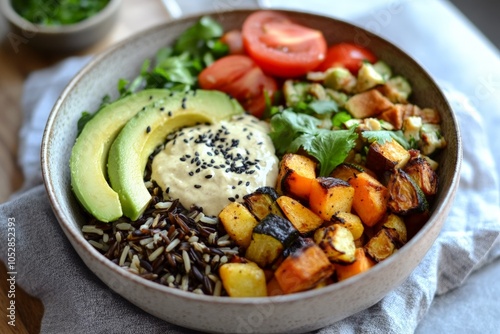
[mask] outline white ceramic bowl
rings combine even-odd
[[[439,110],[443,119],[442,128],[449,146],[438,159],[440,163],[439,175],[440,185],[429,221],[400,251],[367,272],[323,288],[289,295],[264,298],[233,298],[204,296],[173,289],[148,281],[121,269],[96,251],[82,236],[81,227],[84,223],[81,209],[71,191],[68,163],[77,130],[76,124],[82,110],[95,110],[104,94],[116,95],[116,85],[118,78],[133,78],[139,71],[143,60],[152,57],[159,48],[169,44],[183,31],[196,21],[199,17],[188,18],[156,27],[133,37],[97,57],[74,78],[57,102],[49,118],[43,140],[42,155],[42,166],[45,183],[53,209],[65,234],[88,267],[113,290],[151,314],[177,325],[210,332],[246,332],[265,333],[278,332],[289,333],[313,330],[327,325],[370,307],[403,282],[420,262],[437,237],[445,220],[457,187],[461,162],[461,145],[456,119],[442,93],[427,73],[412,59],[390,43],[362,29],[338,20],[302,13],[284,12],[296,21],[324,31],[329,43],[348,41],[363,43],[380,58],[388,62],[396,73],[409,77],[414,89],[413,102],[422,106],[432,106]],[[227,29],[239,27],[250,11],[235,11],[213,15]]]
[[[9,38],[22,44],[27,44],[33,48],[45,51],[58,52],[71,52],[80,50],[88,47],[99,41],[110,31],[117,19],[122,0],[110,0],[107,6],[102,10],[96,14],[80,22],[71,25],[51,26],[38,25],[28,21],[22,17],[15,11],[11,5],[11,0],[2,0],[0,3],[0,11],[8,21],[12,34],[15,34]]]

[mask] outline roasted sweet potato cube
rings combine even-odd
[[[387,186],[389,194],[388,207],[394,213],[401,215],[405,215],[425,212],[429,210],[429,206],[424,193],[413,179],[407,173],[400,169],[396,169],[391,175]]]
[[[312,231],[316,229],[324,223],[323,219],[306,207],[296,200],[290,197],[286,196],[281,196],[277,199],[277,203],[287,218],[301,234],[305,234]]]
[[[287,294],[305,290],[312,288],[319,282],[327,277],[331,276],[334,271],[334,267],[330,262],[325,254],[317,244],[310,243],[296,251],[284,260],[275,272],[275,277],[284,293]]]
[[[362,236],[364,231],[364,227],[360,218],[356,215],[352,213],[348,212],[340,212],[331,217],[330,221],[335,224],[340,224],[346,228],[350,231],[352,235],[354,240],[358,239]]]
[[[335,224],[330,226],[317,229],[314,235],[314,240],[325,253],[331,262],[340,263],[346,263],[346,264],[354,262],[355,258],[355,251],[356,249],[353,237],[350,231],[346,228],[339,224]]]
[[[267,296],[270,296],[283,295],[284,293],[275,277],[273,275],[273,279],[272,277],[267,284]]]
[[[404,170],[417,184],[426,196],[436,195],[438,188],[438,176],[429,163],[425,158],[421,157],[412,157],[406,165]]]
[[[378,117],[380,119],[390,123],[396,130],[401,130],[403,123],[404,109],[403,111],[402,105],[398,104],[396,104],[381,113]]]
[[[245,206],[237,202],[232,202],[225,207],[219,214],[219,218],[225,229],[231,238],[241,247],[246,248],[250,245],[252,233],[254,228],[259,223],[256,219]]]
[[[352,206],[354,194],[354,188],[347,182],[336,178],[328,177],[319,177],[312,182],[311,193],[309,199],[309,208],[324,220],[330,220],[332,216],[339,212],[350,212]]]
[[[361,93],[357,94],[353,96],[346,102],[345,106],[348,111],[356,118],[361,119],[369,117],[374,117],[376,116],[385,110],[393,106],[393,104],[376,89],[372,89]]]
[[[219,273],[224,287],[230,297],[260,297],[267,296],[267,289],[264,271],[254,263],[227,263],[220,266]]]
[[[365,225],[372,226],[376,224],[385,214],[387,210],[388,194],[388,189],[384,186],[375,178],[366,173],[359,173],[355,178],[351,178],[349,182],[354,188],[355,191],[352,205],[357,214]]]
[[[280,210],[276,202],[275,202],[278,196],[274,188],[268,187],[261,187],[254,191],[253,193],[245,195],[243,198],[245,205],[249,210],[259,221],[265,218],[268,214],[273,213],[278,215],[282,215]]]
[[[366,271],[368,270],[376,264],[372,259],[367,256],[363,248],[356,248],[355,254],[356,260],[351,264],[346,265],[340,264],[335,264],[335,268],[337,276],[338,282]]]
[[[398,249],[397,244],[393,237],[396,237],[394,230],[382,228],[379,232],[368,241],[364,247],[365,251],[371,258],[377,262],[379,262],[387,258],[394,253]]]
[[[399,168],[403,168],[410,159],[410,153],[395,140],[390,140],[383,143],[383,144],[376,142],[371,143],[367,154],[366,165],[371,169],[377,173],[381,173]]]
[[[307,200],[309,197],[312,182],[316,177],[316,162],[310,158],[302,155],[294,154],[285,154],[281,160],[276,189],[279,194],[290,195],[302,199]]]

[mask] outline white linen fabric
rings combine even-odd
[[[317,333],[428,333],[432,332],[479,333],[496,332],[500,319],[500,286],[496,278],[500,272],[500,208],[499,159],[500,144],[495,133],[500,116],[500,84],[500,58],[497,50],[447,2],[435,0],[411,1],[363,1],[368,7],[315,0],[309,0],[307,9],[349,20],[384,36],[414,56],[437,79],[456,113],[462,131],[464,155],[460,185],[450,214],[439,237],[422,262],[404,283],[372,307],[323,329]],[[20,162],[26,177],[26,186],[11,201],[0,206],[0,237],[6,241],[8,217],[16,218],[17,282],[30,293],[41,298],[45,306],[42,333],[97,333],[112,332],[189,333],[193,332],[172,325],[143,312],[110,290],[91,273],[73,250],[56,221],[41,183],[39,155],[41,135],[49,112],[57,97],[70,79],[90,58],[71,58],[52,68],[33,73],[26,83],[23,104],[25,120],[21,133]],[[304,8],[304,2],[284,1],[266,1],[270,6]],[[0,243],[0,259],[6,263],[7,243]],[[245,6],[244,0],[234,2]],[[219,6],[228,2],[220,0]],[[206,4],[205,9],[215,9]],[[185,0],[184,5],[194,2]]]

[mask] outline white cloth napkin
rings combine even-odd
[[[462,41],[475,46],[475,52],[480,53],[491,67],[489,73],[498,74],[500,61],[498,55],[447,3],[434,0],[416,2],[408,1],[398,3],[402,6],[386,25],[379,24],[381,33],[421,60],[436,78],[443,80],[441,85],[456,113],[463,132],[464,159],[460,185],[454,204],[440,236],[422,262],[405,282],[376,305],[318,332],[328,333],[423,333],[446,331],[456,333],[487,333],[496,331],[499,323],[499,305],[500,288],[494,273],[500,274],[500,255],[499,156],[492,153],[499,141],[494,139],[495,121],[500,119],[500,104],[494,94],[478,94],[485,87],[495,90],[495,86],[485,86],[477,77],[483,75],[481,62],[468,67],[464,58],[459,65],[451,55],[459,58],[463,44],[438,32],[442,25],[455,24],[455,30],[461,32]],[[18,283],[30,293],[41,298],[45,306],[42,333],[98,333],[111,332],[134,333],[147,331],[153,333],[186,333],[190,332],[162,321],[143,312],[112,292],[87,269],[66,240],[53,215],[43,188],[39,186],[17,195],[16,199],[0,206],[0,237],[6,239],[8,218],[16,217]],[[40,183],[39,153],[41,134],[50,109],[66,83],[90,58],[71,58],[52,68],[32,74],[26,83],[23,104],[26,115],[21,133],[20,162],[27,179],[26,190]],[[349,17],[365,27],[383,12],[397,7],[382,7],[365,16]],[[438,15],[443,23],[434,21],[432,30],[421,22]],[[426,41],[425,51],[410,41],[416,36]],[[7,244],[0,243],[0,259],[6,263]],[[427,53],[437,54],[441,57],[427,58]],[[422,17],[423,6],[427,6],[426,14]]]

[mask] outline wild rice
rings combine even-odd
[[[83,234],[90,244],[98,250],[111,261],[131,272],[144,278],[170,287],[192,292],[220,296],[228,295],[223,287],[218,273],[221,265],[231,261],[232,256],[241,255],[237,247],[227,234],[217,217],[206,216],[200,207],[185,208],[176,200],[172,200],[153,182],[146,182],[153,199],[142,217],[135,221],[123,217],[113,223],[107,224],[91,219],[82,228]]]

